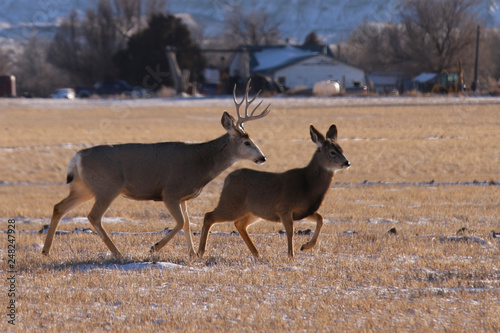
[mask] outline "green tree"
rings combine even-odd
[[[313,30],[312,32],[308,34],[305,38],[303,45],[320,45],[321,43],[317,35]]]
[[[181,20],[170,14],[154,14],[150,17],[147,28],[133,35],[129,40],[126,48],[115,55],[113,59],[115,65],[118,69],[121,77],[136,85],[155,90],[160,89],[162,85],[168,86],[172,84],[172,79],[170,72],[165,50],[167,46],[174,47],[177,49],[177,60],[180,68],[189,70],[191,74],[191,80],[200,80],[206,62],[199,48],[192,40],[188,28]]]

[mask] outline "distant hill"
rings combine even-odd
[[[377,0],[276,0],[272,1],[266,0],[247,1],[239,0],[169,0],[165,9],[173,14],[177,14],[189,24],[194,25],[203,30],[205,37],[209,38],[214,37],[223,30],[223,22],[227,12],[232,10],[233,6],[240,6],[248,12],[256,8],[268,12],[271,18],[280,24],[281,36],[293,42],[302,42],[307,34],[314,30],[326,43],[334,43],[346,39],[355,27],[365,22],[379,22],[398,21],[397,8],[397,1]],[[17,40],[26,38],[35,33],[42,38],[51,38],[61,18],[68,17],[71,10],[76,9],[82,17],[89,6],[94,7],[97,0],[52,0],[48,1],[28,0],[1,0],[0,5],[0,37]],[[494,0],[483,0],[480,9],[480,16],[489,27],[500,27],[500,1]]]

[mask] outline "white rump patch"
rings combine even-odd
[[[82,169],[81,161],[82,159],[80,153],[78,152],[73,156],[68,165],[67,174],[72,174],[73,176],[80,175],[80,173]],[[76,171],[75,169],[76,166]]]

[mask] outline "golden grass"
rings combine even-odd
[[[17,331],[33,332],[88,331],[96,332],[157,331],[355,331],[366,332],[403,331],[496,332],[500,330],[500,281],[499,240],[488,236],[491,230],[499,231],[500,186],[470,186],[443,182],[500,181],[500,136],[497,105],[365,107],[328,108],[312,105],[278,105],[265,120],[249,123],[247,128],[269,160],[262,167],[241,161],[208,185],[200,196],[188,203],[194,231],[200,231],[204,213],[215,206],[225,174],[236,168],[247,167],[276,171],[306,165],[314,150],[307,131],[310,122],[324,132],[332,121],[338,125],[340,143],[353,167],[337,174],[334,185],[320,210],[326,221],[317,246],[308,252],[297,252],[293,261],[286,257],[286,238],[277,234],[282,225],[263,221],[249,228],[262,258],[255,261],[239,236],[215,233],[210,236],[204,260],[187,258],[184,236],[177,235],[160,253],[151,256],[148,249],[163,236],[146,233],[174,226],[172,220],[161,203],[132,201],[119,197],[105,216],[124,218],[124,222],[105,223],[105,229],[115,234],[111,236],[126,258],[116,261],[96,234],[56,235],[50,257],[40,255],[44,234],[32,233],[48,223],[53,205],[68,194],[64,183],[67,163],[80,146],[104,143],[208,140],[224,133],[220,124],[221,108],[176,107],[172,106],[140,108],[121,103],[74,108],[42,108],[23,106],[10,103],[0,110],[2,124],[0,181],[12,182],[0,186],[0,226],[7,230],[7,218],[15,218],[17,230]],[[59,230],[90,228],[90,223],[69,219],[61,222]],[[173,264],[162,269],[154,265],[141,269],[116,269],[150,261]],[[91,201],[71,211],[69,217],[86,216],[91,206]],[[236,229],[231,223],[214,225],[213,231],[230,232]],[[461,227],[466,227],[469,241],[452,238]],[[7,259],[7,234],[2,234],[1,257]],[[311,237],[296,235],[296,250]],[[311,222],[297,222],[296,229],[316,228]],[[2,331],[12,329],[5,318],[1,322]],[[7,287],[2,292],[2,307],[7,303]],[[390,184],[361,184],[382,181]],[[387,232],[396,227],[397,235]],[[194,235],[196,247],[200,236]]]

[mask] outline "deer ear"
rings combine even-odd
[[[326,138],[330,139],[334,141],[338,140],[337,139],[337,128],[335,124],[332,124],[329,129],[326,135]]]
[[[224,128],[227,132],[231,134],[232,133],[235,131],[235,119],[229,114],[225,110],[221,119],[221,123]]]
[[[325,139],[321,133],[312,125],[310,125],[310,133],[312,141],[319,147],[322,147],[325,141]]]

